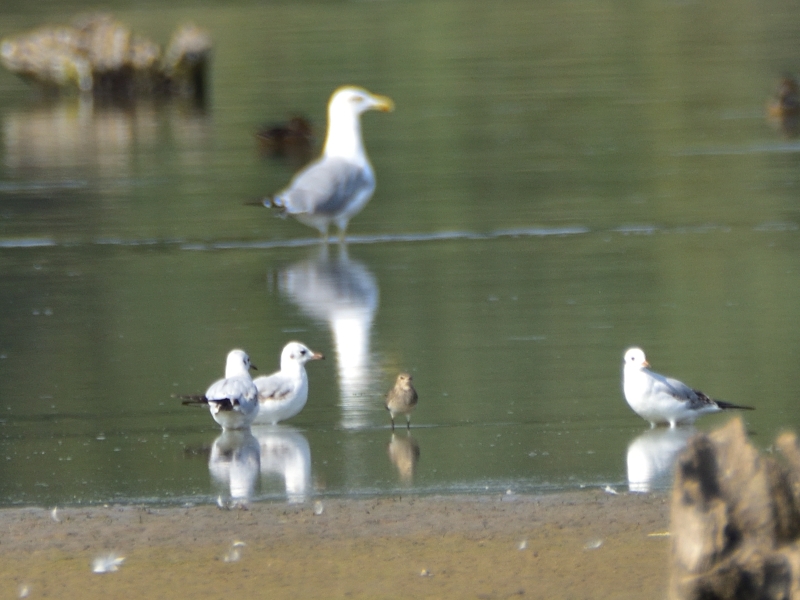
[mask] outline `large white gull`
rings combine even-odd
[[[359,87],[345,86],[338,89],[332,94],[328,106],[328,122],[326,139],[321,157],[296,174],[287,187],[270,198],[265,198],[262,202],[264,206],[278,208],[283,215],[291,215],[301,222],[318,230],[327,242],[330,223],[338,226],[340,242],[344,239],[349,220],[356,214],[361,211],[373,195],[376,183],[374,172],[366,153],[362,139],[360,115],[369,110],[389,112],[394,109],[394,102],[386,96],[375,95]]]
[[[668,423],[672,428],[681,423],[693,423],[701,415],[718,412],[729,409],[737,409],[752,410],[752,407],[742,406],[711,398],[699,390],[693,389],[680,381],[651,371],[643,350],[637,347],[627,349],[624,355],[623,376],[623,389],[626,400],[632,409],[640,416],[651,423],[651,427],[661,423]]]
[[[249,373],[250,369],[255,368],[246,352],[235,348],[228,353],[226,362],[225,377],[213,383],[208,389],[204,395],[196,395],[182,396],[184,405],[208,405],[212,416],[225,430],[246,428],[252,423],[258,411],[258,391]]]
[[[258,392],[258,413],[255,419],[255,423],[266,424],[274,424],[292,417],[298,414],[306,404],[308,396],[308,381],[305,365],[309,360],[317,360],[325,358],[322,354],[314,352],[299,342],[290,342],[284,348],[281,355],[281,370],[268,376],[262,376],[255,379],[254,383]]]

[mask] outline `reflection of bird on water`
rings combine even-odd
[[[629,490],[633,492],[648,492],[654,489],[665,489],[669,487],[675,461],[678,455],[686,446],[690,438],[695,432],[694,428],[690,427],[682,428],[667,428],[651,429],[638,436],[630,443],[627,453],[627,473]]]
[[[305,164],[310,160],[314,145],[315,139],[312,127],[309,121],[301,116],[295,116],[285,123],[278,123],[263,127],[256,134],[261,152],[265,155],[273,157],[286,157],[299,166]]]
[[[415,468],[420,456],[420,448],[418,443],[410,434],[406,436],[398,436],[393,432],[387,448],[390,460],[397,469],[401,478],[405,482],[410,482],[413,478]]]
[[[309,443],[303,434],[292,428],[281,426],[257,426],[253,428],[253,433],[259,442],[261,455],[261,473],[263,477],[278,475],[283,478],[288,501],[292,503],[305,501],[310,493],[311,489],[311,455]]]
[[[407,373],[400,373],[397,378],[394,387],[387,393],[385,404],[386,408],[390,413],[392,429],[394,431],[395,426],[394,419],[396,414],[405,414],[407,421],[407,429],[410,429],[410,414],[416,406],[418,401],[418,395],[412,384],[412,376]]]
[[[204,395],[182,395],[184,405],[208,405],[213,418],[218,423],[225,429],[239,429],[247,427],[251,424],[258,411],[258,391],[249,373],[250,369],[257,368],[251,364],[249,356],[243,350],[235,349],[229,352],[226,363],[225,378],[217,381],[210,386]]]
[[[248,428],[243,430],[225,430],[213,443],[209,460],[209,472],[216,483],[224,489],[225,494],[230,494],[230,505],[237,507],[245,507],[253,495],[260,472],[260,449],[258,441],[252,434]]]
[[[355,87],[341,87],[333,93],[328,106],[328,128],[322,156],[297,174],[286,188],[274,196],[263,200],[265,206],[278,208],[282,214],[293,216],[303,223],[319,230],[327,242],[329,225],[333,222],[340,230],[340,241],[343,241],[348,221],[363,208],[372,196],[375,188],[375,175],[365,152],[361,132],[360,115],[367,110],[392,111],[394,106],[390,98],[371,94],[363,89]]]
[[[767,109],[768,118],[779,126],[787,136],[795,137],[800,129],[800,87],[797,82],[793,77],[786,75],[780,81],[774,97],[768,104]]]
[[[739,409],[752,410],[752,408],[712,399],[699,390],[692,389],[680,381],[651,371],[643,350],[635,347],[627,350],[624,356],[623,379],[624,394],[628,403],[637,414],[650,422],[652,427],[660,423],[669,423],[671,428],[680,423],[693,423],[699,416],[728,409]]]
[[[344,246],[340,246],[337,259],[330,259],[327,246],[321,246],[316,258],[292,264],[280,273],[279,286],[280,292],[301,308],[304,313],[316,320],[326,323],[331,329],[336,350],[341,402],[343,409],[343,426],[347,428],[363,426],[369,421],[368,416],[373,409],[368,392],[371,384],[377,384],[370,348],[371,327],[379,302],[379,292],[376,277],[361,263],[350,259]]]
[[[299,342],[290,342],[283,348],[281,356],[281,370],[272,374],[255,378],[254,383],[258,391],[258,413],[255,418],[255,422],[273,424],[290,418],[298,414],[306,404],[308,395],[308,380],[305,365],[308,361],[324,359],[322,354],[314,352]]]

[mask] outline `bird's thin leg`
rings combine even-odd
[[[324,245],[327,246],[329,242],[329,229],[327,224],[323,227],[325,228],[320,228],[321,240]]]
[[[391,426],[393,433],[395,429],[395,425],[393,415],[390,416],[391,420]]]
[[[345,228],[341,228],[339,229],[339,233],[338,240],[340,245],[346,245],[346,230]]]
[[[407,428],[410,432],[410,415],[406,415],[407,421]]]

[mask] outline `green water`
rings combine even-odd
[[[330,494],[541,491],[608,485],[627,490],[629,454],[660,472],[635,490],[669,485],[669,463],[687,433],[654,432],[627,407],[620,390],[621,355],[632,344],[644,346],[653,367],[718,397],[757,407],[746,419],[756,445],[767,447],[782,428],[797,428],[800,267],[800,144],[765,121],[764,107],[782,73],[796,68],[800,12],[783,4],[661,2],[485,3],[446,2],[182,3],[175,9],[119,3],[115,16],[161,42],[185,19],[210,29],[214,40],[211,101],[205,112],[176,103],[141,103],[130,109],[93,105],[74,97],[45,102],[14,76],[0,71],[0,504],[57,504],[110,501],[207,502],[230,493],[230,475],[253,498],[305,500]],[[324,137],[325,104],[333,88],[351,82],[394,98],[397,111],[363,116],[364,137],[379,183],[373,201],[350,223],[348,248],[320,249],[314,230],[243,204],[280,188],[294,172],[291,163],[260,156],[254,134],[262,125],[303,113]],[[227,350],[245,347],[262,374],[277,369],[280,348],[296,338],[328,358],[309,365],[310,397],[304,412],[285,424],[240,440],[233,464],[214,461],[225,440],[207,412],[183,407],[170,394],[200,392],[222,374]],[[392,437],[382,399],[400,369],[412,372],[420,397],[409,440],[404,429]],[[49,21],[65,22],[86,5],[10,5],[0,8],[0,36]],[[725,415],[699,421],[702,430],[725,422]]]

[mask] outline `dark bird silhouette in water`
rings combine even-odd
[[[274,123],[260,129],[256,134],[257,139],[261,153],[265,156],[276,158],[287,158],[292,165],[299,167],[309,162],[313,155],[315,143],[315,136],[311,123],[304,116],[295,116],[284,123]]]

